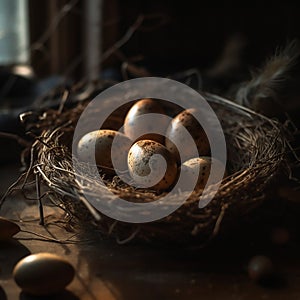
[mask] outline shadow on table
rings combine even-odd
[[[31,254],[28,248],[27,248],[22,244],[16,240],[12,239],[11,240],[5,241],[0,241],[0,262],[1,266],[0,275],[0,279],[7,279],[12,277],[12,274],[14,266],[16,265],[18,261],[27,256]]]
[[[246,300],[256,298],[263,293],[271,299],[282,299],[288,292],[296,296],[289,299],[300,299],[300,286],[297,276],[300,265],[298,259],[300,244],[296,241],[284,246],[277,246],[271,243],[268,237],[269,228],[265,229],[259,227],[245,229],[241,232],[218,239],[205,248],[185,248],[179,245],[156,245],[132,243],[121,246],[112,241],[103,240],[80,246],[80,259],[89,266],[89,282],[85,282],[91,291],[99,290],[103,286],[111,291],[111,299],[124,299],[139,300],[166,299],[181,300],[185,299],[198,300],[200,294],[205,300],[242,298]],[[251,281],[247,274],[247,265],[251,257],[258,254],[269,255],[276,266],[283,270],[284,280],[272,286],[262,286]]]
[[[101,241],[81,248],[80,258],[88,263],[91,283],[86,283],[94,292],[96,284],[92,284],[96,279],[101,280],[105,288],[110,290],[111,299],[129,299],[133,300],[138,299],[150,300],[155,299],[199,299],[199,295],[203,295],[204,299],[215,299],[222,296],[234,282],[236,277],[244,276],[244,269],[245,256],[238,253],[238,249],[233,250],[217,247],[210,247],[206,249],[195,250],[184,249],[180,246],[176,245],[165,247],[156,247],[145,244],[120,246],[112,241]],[[217,289],[213,290],[215,285],[219,285]],[[211,292],[211,297],[206,294]]]
[[[5,292],[1,286],[0,287],[0,300],[7,300],[7,296]]]
[[[65,290],[57,294],[49,296],[35,296],[29,295],[23,292],[20,293],[20,295],[19,300],[78,300],[80,299],[71,292],[67,290]]]

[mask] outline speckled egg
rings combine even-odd
[[[102,129],[104,130],[99,130],[88,133],[81,138],[78,144],[77,151],[78,159],[85,162],[91,162],[92,157],[95,156],[96,164],[103,169],[106,173],[111,174],[115,173],[114,165],[120,171],[127,171],[127,154],[132,142],[128,137],[121,133],[113,130],[106,130]],[[117,151],[114,151],[114,160],[112,160],[112,148],[113,140],[116,144]]]
[[[0,240],[6,240],[11,238],[20,231],[20,227],[16,224],[2,217],[0,217]]]
[[[173,119],[166,132],[166,139],[165,144],[169,151],[175,156],[178,163],[179,163],[181,157],[181,162],[185,161],[196,156],[201,156],[210,154],[210,147],[208,139],[202,127],[193,115],[196,111],[196,109],[189,109],[181,112]],[[184,133],[184,127],[189,133],[194,141],[198,151],[198,153],[194,153],[192,147],[188,147],[190,143]],[[179,156],[177,147],[182,149]]]
[[[61,291],[73,280],[75,273],[73,266],[66,260],[60,256],[48,253],[39,253],[37,254],[29,255],[18,262],[14,269],[13,274],[15,281],[20,288],[26,293],[39,296],[54,294]]]
[[[181,168],[182,176],[183,176],[185,180],[189,181],[196,176],[198,177],[196,185],[194,189],[196,191],[198,191],[204,188],[208,180],[210,173],[212,161],[211,157],[196,157],[198,158],[194,158],[190,159],[182,164]],[[215,180],[213,180],[212,184],[217,183],[220,179],[221,178],[222,179],[224,175],[221,172],[224,167],[224,165],[219,161],[215,159],[214,158],[213,163],[217,166],[216,170],[217,172]]]
[[[166,147],[159,143],[151,140],[142,140],[136,142],[131,148],[128,154],[128,166],[129,172],[131,176],[135,183],[142,187],[147,187],[152,189],[161,191],[166,190],[176,181],[178,171],[176,161],[174,157],[168,150]]]
[[[162,135],[151,133],[154,129],[154,123],[151,121],[147,122],[147,121],[137,117],[143,116],[141,115],[152,113],[165,115],[165,111],[159,101],[160,100],[147,99],[143,99],[138,101],[132,106],[127,115],[124,122],[124,133],[130,138],[136,141],[139,140],[145,140],[147,139],[156,141],[162,144],[164,143],[164,138]],[[168,123],[165,119],[161,118],[159,126],[163,128],[167,129]]]

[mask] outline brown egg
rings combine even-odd
[[[143,140],[147,139],[156,141],[162,144],[164,143],[164,136],[150,132],[154,130],[153,122],[149,121],[149,122],[137,118],[145,114],[151,113],[160,114],[166,114],[162,106],[158,100],[147,99],[143,99],[138,101],[132,106],[127,115],[124,122],[124,133],[130,138],[135,141],[139,140]],[[158,124],[163,128],[167,128],[168,124],[165,119],[161,119],[161,124]]]
[[[2,217],[0,217],[0,240],[6,240],[11,238],[20,231],[20,227],[16,224]]]
[[[196,191],[198,191],[204,188],[207,182],[210,173],[212,161],[211,157],[196,157],[198,158],[194,158],[190,159],[182,164],[181,168],[181,172],[184,179],[190,182],[191,178],[198,177],[196,185],[194,189]],[[224,165],[219,161],[215,159],[214,163],[217,167],[216,171],[217,171],[215,181],[214,178],[212,184],[217,183],[220,179],[221,178],[222,179],[224,175],[220,173],[223,167],[224,169]]]
[[[199,156],[208,155],[210,151],[210,147],[208,139],[202,127],[201,126],[192,114],[196,112],[196,109],[189,109],[183,111],[176,116],[172,121],[167,130],[165,144],[169,151],[175,156],[178,163],[180,163],[180,157],[182,162],[199,155]],[[193,150],[189,145],[189,141],[186,137],[184,133],[184,129],[181,127],[185,127],[190,134],[194,141],[198,151],[198,153],[194,153]],[[183,149],[179,155],[177,147]]]
[[[266,257],[267,256],[257,255],[259,256],[254,256],[250,261],[248,265],[248,271],[249,277],[253,280],[257,282],[262,283],[269,280],[273,278],[275,274],[273,264],[270,258]]]
[[[127,171],[127,154],[132,142],[128,137],[121,133],[113,130],[106,130],[102,129],[88,133],[81,138],[78,144],[77,153],[79,160],[86,162],[91,160],[92,157],[95,156],[96,164],[99,166],[109,174],[114,174],[115,172],[113,164],[111,151],[113,142],[116,137],[116,141],[117,151],[113,153],[115,160],[114,162],[119,171]],[[95,142],[95,149],[93,146],[93,142]]]
[[[15,281],[20,288],[26,293],[39,296],[54,294],[61,291],[73,280],[75,273],[73,266],[66,260],[60,256],[48,253],[39,253],[37,254],[29,255],[18,262],[14,269],[13,274]]]
[[[142,140],[136,142],[131,148],[128,154],[128,166],[129,172],[135,183],[143,187],[148,187],[160,191],[168,189],[174,183],[177,178],[177,167],[175,159],[172,154],[168,151],[166,147],[159,143],[151,140]]]

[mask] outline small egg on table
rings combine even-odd
[[[262,255],[257,255],[252,258],[249,262],[248,267],[248,273],[250,278],[255,281],[259,283],[263,283],[274,278],[275,272],[273,263],[269,257]]]
[[[18,262],[14,269],[13,274],[16,284],[26,293],[38,296],[49,295],[57,293],[61,291],[73,280],[75,273],[73,266],[66,260],[58,255],[47,253],[39,253],[37,254],[29,255]]]

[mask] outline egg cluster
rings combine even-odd
[[[133,183],[139,187],[150,188],[157,191],[165,191],[171,188],[176,182],[180,173],[186,178],[197,175],[198,179],[194,190],[198,191],[204,188],[208,179],[212,162],[210,155],[210,145],[206,134],[202,127],[194,116],[197,111],[195,108],[179,111],[179,107],[175,106],[168,110],[161,100],[150,99],[141,99],[131,106],[126,116],[120,131],[116,131],[111,129],[102,129],[85,134],[79,141],[77,147],[77,155],[79,160],[84,161],[95,161],[97,165],[105,174],[110,175],[128,173]],[[149,119],[143,117],[149,114],[168,115],[172,117],[171,121],[166,118],[159,119],[159,127],[163,129],[164,135],[153,131],[153,122]],[[190,146],[191,138],[195,147]],[[117,151],[111,151],[114,146]],[[215,160],[221,167],[221,162]]]

